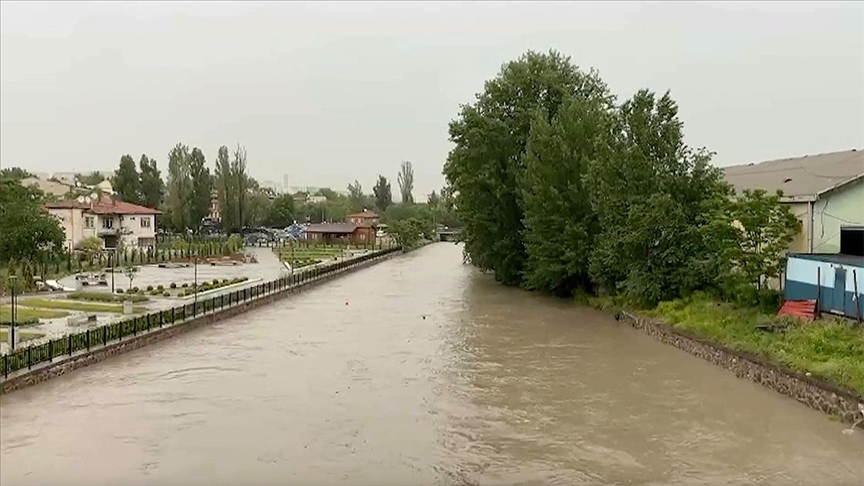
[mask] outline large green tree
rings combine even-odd
[[[168,204],[170,208],[171,224],[178,230],[184,230],[190,228],[190,214],[189,206],[192,194],[192,182],[190,176],[190,154],[188,146],[179,142],[168,154]]]
[[[270,203],[268,213],[266,220],[266,224],[271,227],[278,227],[283,228],[291,225],[295,218],[295,206],[293,196],[286,194],[282,194],[277,197]]]
[[[123,201],[135,204],[139,204],[140,194],[140,180],[136,165],[132,156],[127,154],[121,157],[118,169],[115,171],[112,182],[112,186],[116,196]]]
[[[228,147],[223,145],[218,150],[214,175],[214,185],[216,190],[220,214],[223,227],[228,229],[237,228],[238,224],[237,179],[233,174],[231,162]]]
[[[198,147],[192,149],[189,158],[189,170],[191,182],[191,191],[189,208],[190,216],[190,223],[197,234],[200,230],[201,220],[210,214],[213,183],[209,169],[206,165],[206,159],[203,153]]]
[[[164,197],[165,186],[163,181],[155,159],[148,158],[146,154],[142,154],[139,163],[140,187],[141,194],[140,203],[146,207],[157,208],[162,204]]]
[[[643,89],[622,105],[613,131],[615,135],[610,156],[601,158],[589,168],[588,182],[592,192],[592,204],[601,229],[591,256],[590,269],[594,281],[613,291],[620,291],[634,298],[650,303],[685,295],[693,290],[711,285],[711,276],[701,271],[704,262],[710,260],[711,242],[707,241],[705,228],[710,227],[710,209],[726,197],[727,188],[720,180],[720,171],[709,164],[712,155],[704,150],[693,150],[685,145],[677,106],[668,93],[659,98]]]
[[[407,204],[411,204],[414,202],[413,193],[414,175],[412,163],[409,161],[403,161],[400,166],[400,170],[397,176],[397,182],[399,186],[401,198],[401,202]]]
[[[768,194],[765,190],[747,190],[730,201],[730,218],[736,231],[736,236],[732,258],[733,266],[730,270],[741,277],[740,281],[750,287],[761,289],[766,282],[772,279],[779,279],[785,267],[785,253],[796,234],[800,231],[801,225],[786,205],[779,203],[783,193]]]
[[[550,118],[556,115],[561,104],[568,97],[592,98],[606,92],[606,87],[594,72],[581,72],[569,59],[553,51],[548,53],[528,52],[517,60],[505,64],[496,78],[487,82],[474,103],[463,106],[458,118],[450,123],[450,139],[456,146],[450,153],[444,168],[444,174],[455,195],[455,206],[463,226],[462,237],[469,260],[481,268],[494,271],[496,279],[508,284],[520,284],[527,257],[522,237],[524,226],[523,193],[518,183],[525,166],[525,150],[537,109],[542,109]]]
[[[231,163],[231,176],[235,184],[234,188],[236,196],[232,202],[236,202],[237,208],[237,213],[236,228],[241,229],[246,223],[244,216],[244,212],[248,212],[249,198],[250,179],[246,172],[247,162],[247,153],[244,146],[238,144],[234,152],[234,157]]]
[[[524,171],[520,181],[524,208],[524,227],[523,236],[527,257],[523,284],[529,288],[549,291],[561,295],[568,295],[578,288],[587,289],[591,288],[588,264],[595,236],[598,228],[589,193],[583,179],[592,161],[610,155],[603,150],[608,146],[611,133],[610,128],[613,107],[606,92],[598,91],[594,97],[568,97],[551,121],[544,109],[539,109],[531,129],[526,151]]]
[[[381,213],[385,212],[392,203],[392,198],[391,185],[387,178],[381,175],[379,175],[376,183],[373,188],[373,192],[375,197],[375,205]]]
[[[63,250],[64,233],[57,219],[41,210],[42,192],[35,188],[22,186],[18,180],[12,177],[0,176],[0,263],[5,263],[11,260],[24,261],[32,261],[39,257],[58,253]]]

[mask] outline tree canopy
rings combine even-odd
[[[414,202],[413,193],[414,175],[412,163],[409,161],[403,161],[400,166],[400,170],[397,177],[397,182],[400,189],[401,202],[403,203],[410,204]]]
[[[123,201],[135,204],[139,204],[140,194],[140,181],[138,172],[133,158],[128,154],[121,157],[119,166],[113,175],[112,186],[116,197]]]
[[[373,192],[375,197],[375,205],[380,212],[384,213],[392,203],[391,185],[387,178],[381,175],[379,175],[376,183],[373,188]]]
[[[5,262],[12,260],[31,260],[39,254],[48,255],[63,252],[64,233],[57,219],[41,209],[42,193],[38,189],[23,186],[14,178],[0,176],[0,247],[0,261]]]
[[[451,141],[455,143],[443,170],[447,184],[444,206],[454,208],[463,226],[461,236],[469,260],[504,283],[566,295],[581,289],[619,293],[648,304],[702,290],[741,295],[740,285],[757,290],[766,279],[777,278],[783,266],[782,252],[798,230],[797,221],[776,197],[757,192],[733,198],[718,169],[710,165],[712,154],[704,149],[694,149],[684,144],[683,125],[678,116],[678,106],[668,92],[660,96],[643,89],[619,105],[597,73],[578,69],[569,59],[553,51],[548,53],[529,52],[504,66],[495,78],[488,81],[474,103],[465,106],[450,126]]]

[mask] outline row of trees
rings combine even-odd
[[[465,105],[450,126],[450,139],[455,143],[443,171],[454,193],[456,210],[464,226],[462,235],[469,260],[504,283],[568,295],[580,289],[593,292],[597,287],[651,304],[698,290],[713,290],[727,297],[753,300],[755,290],[782,270],[782,251],[798,230],[799,223],[777,199],[763,192],[747,193],[736,197],[710,162],[712,154],[705,150],[686,146],[677,106],[668,92],[660,96],[643,89],[620,105],[596,72],[579,70],[569,59],[553,51],[548,54],[532,52],[504,65],[498,76],[488,82],[473,104]]]
[[[142,154],[137,169],[133,157],[127,154],[122,156],[118,167],[112,179],[112,186],[118,198],[124,201],[153,208],[159,207],[164,199],[165,187],[155,159],[150,159],[146,154]],[[100,173],[92,173],[86,176],[79,176],[79,181],[88,185],[96,185],[103,180]]]

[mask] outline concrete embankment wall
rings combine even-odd
[[[635,328],[645,332],[656,339],[731,371],[739,378],[745,378],[792,398],[812,408],[843,419],[847,424],[862,419],[862,412],[859,408],[859,404],[864,404],[864,398],[851,391],[842,389],[819,379],[768,362],[757,356],[752,356],[688,334],[676,329],[661,321],[641,317],[629,312],[622,312],[619,319]],[[858,423],[864,428],[864,423]]]
[[[337,277],[389,259],[401,254],[401,252],[394,252],[353,265],[269,294],[219,310],[212,311],[160,328],[86,351],[74,353],[70,356],[57,357],[53,362],[42,363],[29,370],[22,370],[11,374],[0,383],[0,394],[5,394],[41,382],[68,372],[147,345],[184,333],[201,326],[232,317],[271,303]]]

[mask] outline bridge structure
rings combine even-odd
[[[459,230],[451,229],[440,229],[436,231],[439,241],[456,241],[456,238],[459,233]]]

